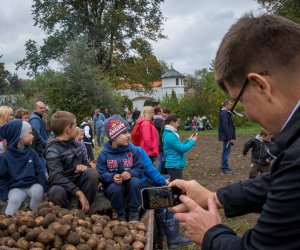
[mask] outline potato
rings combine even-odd
[[[63,245],[63,240],[57,235],[56,235],[54,240],[53,244],[52,244],[54,248],[58,249],[62,249],[61,248]]]
[[[56,220],[56,215],[54,213],[50,213],[46,215],[44,219],[44,222],[43,227],[46,228],[53,222]]]
[[[79,219],[83,219],[84,220],[85,219],[85,215],[81,210],[75,209],[76,210],[72,210],[72,214],[75,215],[73,216]]]
[[[136,250],[140,249],[143,249],[145,245],[140,241],[134,241],[132,244],[133,249],[138,249]]]
[[[130,231],[129,230],[127,227],[121,226],[115,226],[112,228],[112,232],[117,236],[123,236]]]
[[[125,244],[121,245],[121,250],[132,250],[132,246],[128,244]]]
[[[28,241],[23,237],[19,239],[16,243],[16,247],[19,248],[24,249],[26,250],[30,248],[30,245]]]
[[[35,219],[37,226],[40,226],[44,224],[44,216],[39,216],[35,218]]]
[[[47,214],[52,212],[52,209],[49,207],[44,207],[38,210],[38,214],[41,216],[46,216]]]
[[[101,234],[103,230],[103,228],[102,224],[95,224],[97,225],[93,225],[92,229],[93,233],[97,234]]]
[[[21,238],[21,234],[18,232],[16,232],[12,234],[11,237],[13,239],[16,241],[20,239]]]
[[[61,226],[62,225],[58,222],[55,221],[51,223],[48,228],[50,228],[54,230],[56,232]]]
[[[133,235],[129,233],[127,233],[123,238],[124,242],[125,240],[129,242],[127,243],[131,244],[133,241]]]
[[[101,216],[97,214],[93,214],[92,216],[91,214],[91,219],[93,223],[95,223],[101,219]]]
[[[124,226],[130,229],[133,229],[133,226],[131,225],[132,224],[126,221],[120,221],[120,226]],[[130,227],[132,228],[129,228]]]
[[[117,243],[116,242],[113,246],[113,249],[116,250],[121,250],[121,245]]]
[[[22,235],[24,235],[25,234],[28,227],[25,225],[23,225],[18,228],[18,232]]]
[[[70,220],[72,223],[75,218],[72,214],[67,214],[65,215],[64,215],[60,218]]]
[[[69,214],[69,210],[68,210],[64,208],[60,208],[57,215],[58,215],[58,217],[62,218],[63,216]]]
[[[4,237],[5,234],[4,231],[0,230],[0,238]]]
[[[55,220],[60,223],[62,225],[70,225],[71,226],[72,225],[72,221],[69,219],[64,219],[60,218],[60,219]]]
[[[67,243],[75,246],[79,244],[80,242],[80,237],[77,233],[73,232],[71,232],[67,237],[66,241]]]
[[[116,242],[115,241],[111,239],[107,239],[106,241],[106,245],[114,245]]]
[[[55,235],[51,231],[47,229],[47,230],[41,232],[38,236],[36,240],[36,241],[46,244],[46,245],[49,244],[55,240]]]
[[[107,227],[105,228],[104,228],[102,233],[105,239],[113,239],[114,237],[114,233]]]
[[[90,228],[91,227],[91,223],[88,222],[84,220],[80,219],[78,219],[77,222],[78,225],[81,226],[85,227],[86,228]]]
[[[7,229],[10,224],[10,220],[7,218],[3,218],[5,219],[1,219],[0,222],[0,230],[4,230]]]
[[[83,243],[80,244],[76,246],[77,250],[92,250],[92,248],[87,244],[81,244]]]
[[[94,234],[93,234],[87,242],[88,245],[92,248],[96,248],[98,244],[98,236]]]
[[[142,231],[146,232],[147,230],[147,229],[144,223],[140,222],[139,222],[137,223],[136,223],[133,225],[134,229],[138,231]]]
[[[50,207],[48,202],[43,202],[39,204],[38,209],[39,210],[45,207]]]
[[[106,246],[106,243],[102,241],[99,241],[96,249],[99,250],[105,250]]]
[[[135,234],[134,236],[133,234],[133,240],[136,241],[140,241],[145,244],[147,242],[147,238],[143,235],[139,234]]]
[[[63,237],[67,236],[71,228],[71,226],[69,225],[62,225],[56,230],[56,234],[62,237]]]
[[[7,232],[10,236],[11,235],[16,232],[17,232],[17,228],[16,224],[10,224],[7,228]]]
[[[114,221],[108,221],[106,226],[110,228],[117,226],[121,225],[120,224],[120,222],[116,220],[112,220]]]
[[[74,246],[70,244],[67,244],[62,246],[61,250],[74,250],[78,249]]]
[[[1,239],[2,246],[3,245],[4,245],[11,248],[14,247],[15,247],[16,243],[16,241],[10,237],[5,237]]]
[[[37,237],[39,234],[40,233],[36,230],[34,230],[27,232],[26,236],[25,237],[25,238],[28,242],[33,241],[35,241]]]

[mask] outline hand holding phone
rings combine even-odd
[[[182,193],[182,190],[176,187],[162,186],[164,187],[154,187],[146,188],[142,189],[141,193],[142,197],[142,205],[144,209],[152,209],[170,207],[175,206],[181,203],[180,199],[179,201],[179,197]]]

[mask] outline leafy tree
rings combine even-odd
[[[300,2],[297,0],[256,0],[260,5],[268,11],[283,16],[292,20],[296,22],[300,23]]]
[[[98,69],[110,75],[111,79],[116,82],[136,82],[145,84],[150,81],[157,80],[157,76],[162,74],[162,67],[152,52],[152,48],[149,41],[155,41],[163,37],[161,27],[164,20],[160,9],[160,5],[163,0],[113,0],[109,1],[105,0],[62,0],[58,1],[40,0],[33,0],[33,13],[35,24],[44,30],[49,36],[44,40],[44,44],[39,47],[34,40],[27,41],[25,45],[26,49],[26,57],[17,63],[18,67],[28,68],[30,76],[47,66],[50,60],[57,60],[65,52],[67,44],[79,36],[86,35],[88,39],[88,43],[95,55]]]

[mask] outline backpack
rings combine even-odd
[[[131,139],[132,143],[136,146],[139,146],[141,144],[141,140],[140,131],[141,122],[135,124],[131,134]]]

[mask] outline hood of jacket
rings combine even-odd
[[[110,140],[106,142],[102,151],[105,152],[109,153],[110,154],[117,154],[128,151],[129,150],[135,147],[134,146],[134,145],[130,143],[129,145],[123,146],[113,147],[112,144],[112,140],[111,142]]]

